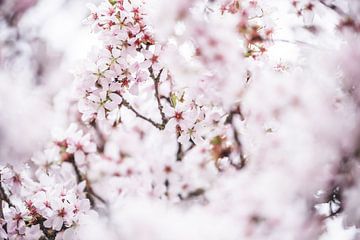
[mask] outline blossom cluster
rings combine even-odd
[[[6,206],[3,210],[2,214],[6,224],[5,226],[6,232],[2,232],[3,238],[16,239],[38,239],[44,235],[48,238],[53,238],[63,236],[64,239],[72,239],[73,226],[77,225],[79,221],[85,214],[89,214],[90,206],[92,199],[86,196],[88,189],[86,182],[80,169],[85,165],[85,159],[90,153],[95,151],[95,145],[89,141],[89,135],[83,135],[82,130],[77,130],[75,125],[71,125],[69,129],[60,136],[55,136],[52,144],[42,152],[35,154],[28,166],[23,170],[19,172],[14,169],[10,166],[1,166],[1,195]],[[76,166],[75,170],[70,166]]]

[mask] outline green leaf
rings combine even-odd
[[[111,5],[115,5],[117,2],[117,0],[108,0]]]
[[[177,97],[174,93],[170,93],[170,103],[173,108],[175,108],[177,103]]]
[[[213,145],[218,145],[222,143],[222,140],[220,136],[216,136],[209,142]]]

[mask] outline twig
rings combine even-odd
[[[154,95],[157,101],[157,105],[161,116],[163,126],[164,125],[166,124],[168,120],[166,117],[164,112],[163,111],[163,106],[161,103],[161,98],[159,93],[159,89],[160,77],[163,71],[163,69],[160,70],[159,74],[155,77],[152,67],[149,67],[150,76],[153,80],[154,82],[154,86],[155,90]]]
[[[235,142],[240,155],[240,161],[239,163],[235,163],[232,161],[230,161],[230,164],[236,168],[238,170],[242,169],[245,166],[246,162],[246,158],[244,154],[243,148],[238,132],[234,123],[234,117],[235,115],[239,115],[240,118],[243,122],[244,118],[244,117],[240,108],[240,106],[237,106],[235,110],[231,111],[229,115],[226,120],[226,123],[230,124],[232,128],[234,140]]]
[[[79,183],[83,181],[87,182],[86,183],[85,192],[86,192],[86,196],[89,200],[92,207],[95,205],[95,201],[94,197],[104,204],[106,204],[106,202],[104,199],[94,192],[92,188],[87,179],[83,177],[77,165],[76,164],[75,160],[72,156],[72,159],[70,159],[70,162],[74,169],[76,176],[77,182]]]
[[[177,150],[176,157],[176,161],[182,161],[183,157],[184,157],[184,153],[182,149],[182,144],[179,142],[177,142]]]
[[[331,192],[329,196],[328,195],[329,209],[329,215],[326,217],[329,218],[337,215],[343,211],[342,196],[342,189],[339,188],[341,187],[335,187]],[[334,211],[333,206],[335,204],[337,205],[337,209],[335,209]]]
[[[177,142],[177,143],[178,149],[177,147],[176,161],[182,161],[182,160],[186,154],[187,153],[193,148],[196,146],[196,145],[192,139],[190,139],[191,145],[191,146],[184,151],[182,147],[182,144],[179,142]]]
[[[12,203],[9,198],[6,194],[4,189],[2,185],[1,174],[0,175],[0,218],[3,219],[4,219],[3,205],[3,201],[4,201],[11,207],[15,207]],[[6,224],[3,226],[2,227],[6,232],[7,234],[7,227],[6,225],[8,224]]]
[[[41,231],[42,231],[47,240],[54,240],[56,238],[57,232],[51,229],[45,227],[44,224],[45,219],[41,219],[38,223]]]
[[[323,0],[319,0],[320,3],[326,7],[334,11],[338,14],[345,17],[348,17],[348,15],[342,10],[337,6],[335,4],[331,4],[327,3]]]
[[[3,207],[2,206],[3,202],[2,201],[4,200],[0,199],[0,218],[3,219],[4,219]]]
[[[317,48],[319,47],[313,44],[309,43],[299,40],[295,40],[291,41],[293,40],[281,39],[273,39],[269,41],[274,42],[282,42],[292,44],[303,45],[308,47]]]
[[[170,105],[171,103],[170,98],[162,95],[161,94],[160,99],[165,99]]]
[[[3,206],[3,201],[0,197],[0,220],[3,219],[4,219]],[[7,228],[6,224],[2,226],[0,226],[1,227],[5,230],[6,234],[7,232]]]
[[[91,195],[98,199],[101,203],[106,204],[106,200],[100,196],[95,192],[94,191],[91,186],[90,183],[89,185],[87,180],[87,190],[89,193]]]
[[[165,124],[161,123],[157,123],[153,120],[150,118],[146,117],[138,112],[121,94],[120,95],[122,99],[122,105],[129,109],[131,111],[138,117],[150,123],[154,126],[160,130],[163,130],[165,128]]]
[[[232,161],[229,163],[233,166],[238,170],[242,169],[245,165],[246,161],[246,159],[243,152],[243,146],[238,135],[237,129],[236,128],[234,124],[231,124],[233,131],[234,139],[236,143],[240,156],[240,161],[239,163],[235,163]]]
[[[334,178],[329,181],[327,188],[327,193],[321,202],[329,202],[329,214],[326,218],[330,218],[339,214],[344,210],[343,199],[343,193],[344,189],[351,188],[356,183],[356,179],[354,174],[352,174],[352,170],[357,163],[355,159],[359,159],[360,155],[360,151],[359,142],[357,142],[357,147],[349,154],[344,154],[340,160],[339,160],[338,164],[334,170]],[[338,208],[334,210],[333,207],[334,204],[336,204]]]
[[[98,138],[99,142],[97,145],[97,149],[100,153],[104,152],[104,148],[106,140],[104,136],[98,126],[94,120],[90,125],[94,128],[95,131]]]
[[[12,203],[7,195],[8,194],[6,194],[1,182],[1,173],[0,175],[0,200],[2,200],[6,202],[10,207],[15,207]],[[2,208],[2,203],[1,205],[1,210]]]
[[[232,123],[234,115],[239,115],[242,122],[245,119],[240,107],[241,106],[237,106],[234,110],[230,111],[230,112],[226,120],[225,119],[225,123],[230,124]]]

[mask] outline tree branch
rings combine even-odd
[[[244,118],[244,117],[241,111],[240,106],[237,106],[235,110],[232,110],[227,118],[225,123],[230,124],[233,132],[233,135],[236,146],[240,156],[240,161],[239,163],[235,163],[232,161],[230,161],[230,164],[236,168],[238,170],[242,169],[245,166],[246,162],[246,158],[243,150],[243,146],[240,139],[238,132],[234,123],[234,119],[235,115],[239,115],[240,118],[243,122]]]
[[[179,142],[177,142],[177,146],[176,161],[182,161],[182,160],[186,154],[188,152],[193,148],[196,146],[196,145],[192,139],[190,139],[191,145],[191,146],[184,151],[182,147],[182,144]]]
[[[105,137],[99,128],[96,122],[94,121],[89,124],[93,127],[98,138],[97,149],[99,153],[100,151],[100,153],[104,152],[104,148],[106,140]]]
[[[57,233],[56,231],[45,227],[44,224],[45,219],[42,218],[38,223],[41,231],[42,231],[46,239],[47,240],[54,240],[56,237]]]
[[[131,111],[138,117],[150,123],[154,126],[160,130],[163,130],[165,128],[165,124],[161,123],[157,123],[153,120],[150,118],[146,117],[138,112],[121,94],[119,94],[122,99],[122,105],[129,109]]]
[[[0,200],[3,201],[4,201],[11,207],[15,207],[10,200],[5,191],[5,190],[2,185],[1,178],[1,173],[0,175]],[[2,202],[1,203],[1,211],[2,209]]]
[[[327,3],[325,0],[319,0],[320,3],[324,6],[334,11],[341,16],[348,17],[346,13],[344,11],[334,4]]]
[[[76,175],[77,183],[79,183],[85,180],[86,186],[85,188],[86,196],[89,200],[92,207],[94,207],[95,203],[95,201],[94,197],[104,204],[106,204],[106,202],[102,197],[95,193],[90,184],[88,180],[84,177],[82,175],[77,165],[76,164],[74,157],[73,156],[70,160],[71,165],[72,165]]]
[[[184,157],[184,153],[182,149],[182,144],[179,142],[177,142],[177,150],[176,157],[176,161],[182,161],[183,157]]]
[[[163,126],[164,125],[166,124],[168,120],[166,117],[164,112],[163,111],[163,106],[161,103],[161,98],[159,93],[159,89],[160,77],[163,71],[163,69],[160,70],[159,74],[155,77],[152,67],[149,67],[150,76],[153,80],[154,82],[154,86],[155,90],[154,95],[157,101],[157,105],[161,116]]]
[[[6,193],[5,194],[5,190],[2,185],[1,173],[0,175],[0,218],[3,219],[4,219],[3,205],[3,201],[4,201],[11,207],[15,207],[10,200]],[[7,224],[1,227],[6,231],[7,234]]]

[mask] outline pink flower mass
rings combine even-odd
[[[183,240],[356,240],[360,239],[360,64],[360,2],[356,0],[191,0],[82,0],[76,1],[56,0],[1,0],[0,8],[0,240]]]

